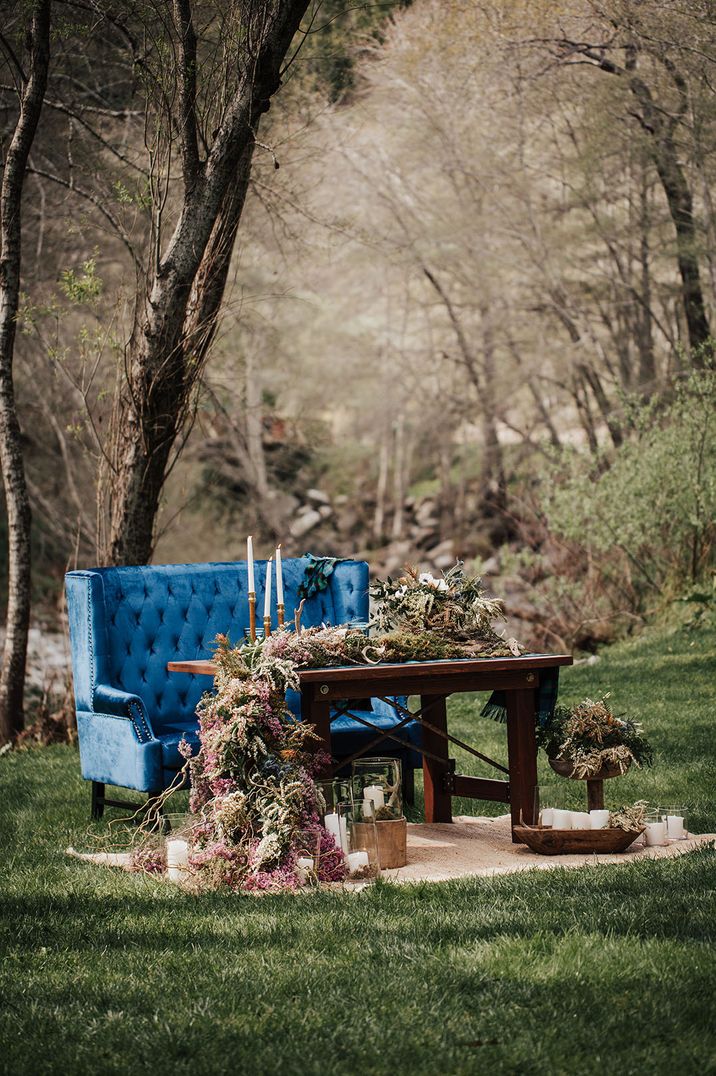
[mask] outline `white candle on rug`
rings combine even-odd
[[[666,823],[660,821],[647,823],[645,829],[645,844],[650,847],[655,846],[662,846],[666,844]]]
[[[384,791],[382,786],[376,785],[368,786],[363,790],[364,798],[371,800],[374,806],[375,811],[384,806],[385,802]]]
[[[572,814],[569,810],[555,809],[553,811],[553,828],[557,830],[567,830],[572,828]]]
[[[270,558],[267,563],[266,570],[265,598],[264,603],[264,619],[269,618],[270,620],[271,610],[272,571],[273,558]]]
[[[302,884],[306,883],[310,875],[314,869],[314,860],[310,857],[299,857],[296,864],[297,868],[296,872],[298,877]]]
[[[554,810],[550,808],[544,808],[541,813],[541,822],[542,826],[549,827],[553,826],[553,822]]]
[[[189,848],[187,840],[177,838],[166,841],[167,859],[167,872],[168,876],[171,881],[182,881],[187,877]]]
[[[276,577],[276,596],[277,604],[284,605],[283,575],[282,574],[282,562],[281,547],[279,544],[275,551]]]
[[[685,835],[684,816],[672,815],[667,815],[667,830],[668,838],[673,840],[680,839],[684,839]]]
[[[591,828],[594,829],[608,828],[609,822],[609,816],[610,812],[607,810],[591,810],[589,813],[591,821]]]
[[[368,852],[359,850],[348,854],[347,859],[348,868],[350,874],[354,874],[361,870],[366,869],[369,865]]]
[[[253,545],[252,536],[248,536],[247,541],[247,561],[248,583],[248,591],[255,594],[254,560],[253,557]]]
[[[571,812],[572,816],[572,823],[571,828],[582,830],[592,828],[590,814],[586,812]]]

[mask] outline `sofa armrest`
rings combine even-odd
[[[136,723],[131,716],[79,711],[77,715],[78,734],[82,775],[86,779],[147,792],[157,792],[165,787],[161,742],[154,738],[147,739],[146,732],[141,739]]]
[[[93,711],[129,719],[132,723],[138,739],[140,743],[147,742],[156,738],[143,701],[139,696],[105,684],[97,684],[93,693]]]

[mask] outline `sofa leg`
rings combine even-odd
[[[403,769],[403,794],[404,802],[411,806],[415,805],[415,772],[412,767],[404,764]]]
[[[102,818],[104,812],[105,802],[105,784],[100,782],[92,781],[91,802],[91,816],[93,820],[98,820]]]

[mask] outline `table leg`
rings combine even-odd
[[[522,821],[527,824],[534,824],[535,800],[535,792],[537,785],[537,750],[535,734],[535,711],[534,692],[532,688],[510,690],[506,691],[508,747],[508,762],[510,782],[511,821],[513,832],[513,842],[519,843],[514,834],[514,827]]]
[[[426,823],[439,822],[452,822],[451,795],[444,790],[443,781],[450,769],[448,754],[448,741],[423,724],[422,729],[423,746],[440,760],[423,755],[425,818]],[[425,709],[427,720],[440,731],[447,732],[446,698],[442,696],[421,696],[421,709]]]
[[[315,728],[315,732],[320,737],[320,741],[313,741],[313,751],[325,750],[330,757],[331,753],[330,702],[324,701],[316,694],[312,685],[306,685],[301,692],[301,715],[302,721],[312,724]],[[331,776],[329,771],[325,776]]]

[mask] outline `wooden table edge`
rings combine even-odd
[[[305,683],[353,680],[358,676],[366,680],[387,679],[406,672],[415,677],[453,676],[457,673],[494,672],[517,671],[568,666],[573,664],[573,656],[564,654],[540,655],[506,658],[475,658],[422,662],[384,663],[386,664],[337,666],[299,670],[300,681]],[[210,659],[167,661],[167,671],[200,675],[215,675],[219,666]]]

